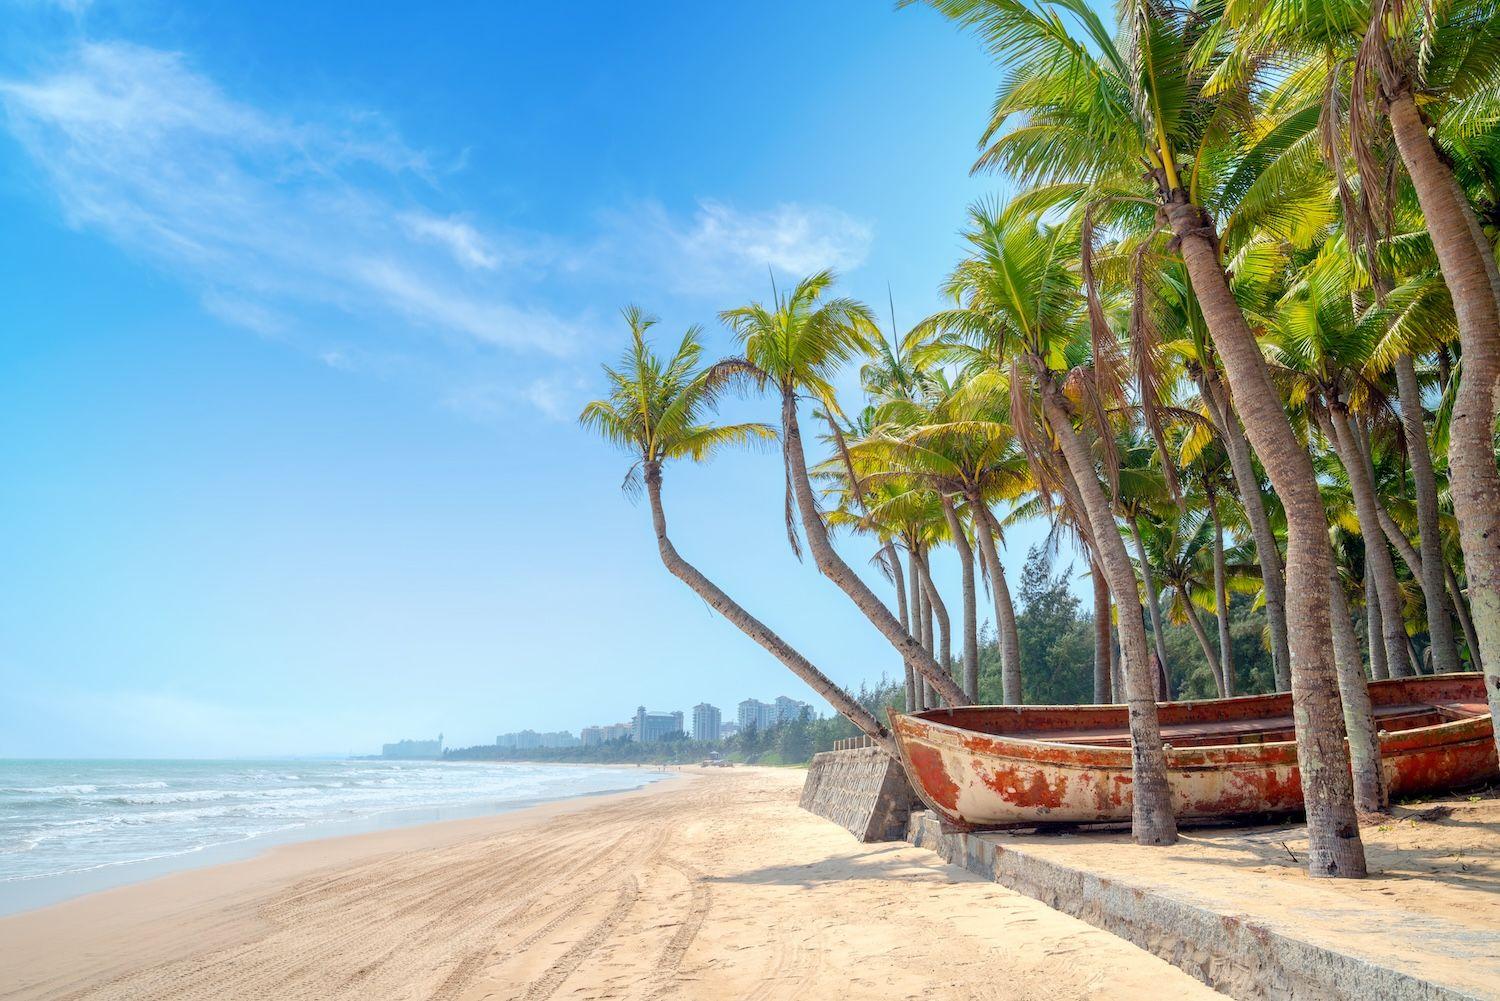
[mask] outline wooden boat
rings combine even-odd
[[[893,732],[914,790],[949,826],[967,830],[1058,823],[1120,822],[1130,820],[1132,804],[1131,756],[1125,706],[980,706],[890,715]],[[1175,813],[1182,819],[1219,819],[1301,811],[1303,804],[1289,693],[1208,701],[1164,703],[1158,707]],[[1482,782],[1500,775],[1482,674],[1441,675],[1373,682],[1369,687],[1378,729],[1385,777],[1392,796],[1439,792]]]

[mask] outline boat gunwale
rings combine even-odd
[[[1115,768],[1129,771],[1132,763],[1130,745],[1112,746],[1035,738],[971,729],[935,717],[955,718],[977,710],[994,709],[1042,714],[1071,710],[1098,712],[1111,709],[1125,711],[1125,704],[1096,704],[1079,706],[975,706],[932,709],[910,714],[889,710],[891,725],[905,737],[970,752],[1048,765],[1085,769]],[[1296,761],[1297,741],[1285,740],[1175,747],[1165,740],[1169,769],[1188,771],[1230,767],[1272,765]],[[1489,739],[1493,728],[1488,712],[1395,731],[1380,731],[1378,738],[1383,751],[1402,752]],[[1158,704],[1186,708],[1213,706],[1289,697],[1289,692],[1209,700],[1192,700]],[[1477,671],[1424,677],[1436,680],[1483,680]],[[1399,684],[1423,679],[1388,679]]]

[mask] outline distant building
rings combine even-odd
[[[700,741],[717,741],[721,739],[721,712],[718,707],[705,703],[701,703],[693,708],[693,739]]]
[[[539,733],[529,729],[518,732],[498,735],[495,742],[501,748],[517,750],[529,750],[541,748],[563,748],[579,746],[581,741],[570,732],[562,731]]]
[[[812,708],[810,704],[784,696],[780,696],[775,700],[774,709],[776,723],[783,723],[798,720],[806,713],[810,717],[812,713]]]
[[[633,732],[633,723],[619,723],[615,724],[584,727],[580,734],[582,746],[588,747],[597,746],[614,741],[625,739],[631,739]]]
[[[659,741],[684,732],[684,714],[680,711],[668,713],[648,712],[644,706],[639,706],[635,716],[631,736],[633,740],[643,742]]]
[[[733,722],[722,722],[720,726],[720,739],[726,740],[738,734],[740,729],[737,723]]]
[[[737,719],[738,727],[742,730],[752,728],[763,731],[772,727],[776,720],[775,714],[776,710],[774,705],[755,699],[747,699],[738,704]]]
[[[416,740],[404,739],[394,743],[387,743],[382,746],[382,757],[389,759],[434,759],[441,758],[443,754],[443,735],[439,734],[436,740]]]

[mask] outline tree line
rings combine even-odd
[[[1500,712],[1500,475],[1494,439],[1500,364],[1500,6],[1490,2],[1222,0],[1122,0],[1111,24],[1085,0],[927,0],[987,47],[1000,74],[974,170],[1007,174],[1017,193],[969,208],[962,256],[940,288],[947,306],[909,329],[882,328],[870,306],[839,294],[828,270],[718,315],[738,345],[733,357],[708,363],[695,327],[665,356],[649,345],[650,315],[628,308],[629,347],[581,422],[634,455],[626,488],[646,492],[663,565],[884,747],[892,746],[883,722],[674,549],[662,500],[663,469],[674,460],[702,461],[723,447],[761,443],[780,450],[788,543],[860,609],[903,665],[906,710],[992,698],[1008,703],[1067,695],[1028,657],[1001,552],[1016,522],[1041,516],[1088,562],[1092,587],[1089,698],[1127,704],[1133,763],[1133,835],[1146,845],[1177,839],[1156,703],[1186,694],[1233,695],[1267,686],[1291,692],[1314,875],[1363,876],[1366,867],[1356,814],[1386,805],[1368,679],[1483,669],[1492,709]],[[769,421],[725,424],[712,419],[722,393],[746,389],[767,395]],[[856,572],[835,543],[838,531],[868,538],[878,550],[883,594]],[[994,688],[986,690],[979,632],[981,592],[995,624]],[[930,554],[944,547],[958,557],[959,581],[935,581]],[[861,398],[840,399],[833,385],[848,367],[859,370]],[[1260,620],[1267,665],[1245,643],[1247,616]]]

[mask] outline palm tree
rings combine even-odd
[[[1310,842],[1309,869],[1314,875],[1362,877],[1367,871],[1354,808],[1336,666],[1329,643],[1331,621],[1327,583],[1334,568],[1319,491],[1308,451],[1291,426],[1254,334],[1231,289],[1209,198],[1233,193],[1233,158],[1224,152],[1254,115],[1248,84],[1205,38],[1216,26],[1215,9],[1150,0],[1127,0],[1121,7],[1122,30],[1117,39],[1085,0],[1062,0],[1033,7],[1020,0],[928,0],[929,4],[978,33],[1008,68],[982,141],[986,146],[977,168],[1007,168],[1025,181],[1087,184],[1086,200],[1153,204],[1171,231],[1246,431],[1287,511],[1287,579],[1294,715]],[[1084,37],[1070,35],[1058,11],[1068,12]],[[1044,392],[1044,403],[1057,410],[1058,394]],[[1149,185],[1138,182],[1144,161]],[[1024,124],[1006,129],[1015,116]]]
[[[1096,561],[1090,560],[1090,571],[1093,599],[1094,666],[1093,685],[1093,701],[1098,704],[1112,703],[1114,699],[1111,665],[1113,638],[1110,594],[1102,567]]]
[[[1044,446],[1034,425],[1037,408],[1065,458],[1068,481],[1058,486],[1077,498],[1090,527],[1089,538],[1106,573],[1117,608],[1137,608],[1136,578],[1088,444],[1073,422],[1077,407],[1064,390],[1063,376],[1054,365],[1064,365],[1088,343],[1081,325],[1082,301],[1079,280],[1069,264],[1078,257],[1078,233],[1039,226],[1036,216],[1019,211],[1001,213],[978,205],[970,211],[969,257],[960,263],[944,287],[957,306],[924,321],[931,330],[952,333],[981,348],[990,368],[969,377],[981,386],[986,378],[996,391],[1007,389],[1011,396],[1012,427],[1040,482],[1056,475],[1049,465],[1052,450]],[[1136,840],[1145,844],[1172,844],[1177,836],[1156,709],[1155,688],[1143,624],[1137,615],[1121,614],[1120,629],[1133,757],[1133,829]]]
[[[1177,316],[1174,326],[1182,335],[1177,342],[1185,372],[1197,388],[1202,410],[1222,443],[1235,483],[1237,499],[1244,512],[1255,545],[1261,580],[1277,690],[1285,691],[1290,689],[1290,650],[1287,626],[1285,573],[1277,533],[1273,527],[1259,472],[1239,417],[1230,404],[1203,319],[1179,266],[1174,266],[1164,286],[1174,300]]]
[[[1375,0],[1367,5],[1307,4],[1282,0],[1236,0],[1227,6],[1245,61],[1260,61],[1270,51],[1296,62],[1315,58],[1327,62],[1330,85],[1339,64],[1354,59],[1349,88],[1350,143],[1363,182],[1360,200],[1344,199],[1362,243],[1373,244],[1388,233],[1392,213],[1382,146],[1388,135],[1411,183],[1453,304],[1465,368],[1452,397],[1449,460],[1451,494],[1473,601],[1474,629],[1500,745],[1500,584],[1500,474],[1493,451],[1497,382],[1500,378],[1500,274],[1494,253],[1453,164],[1473,178],[1474,151],[1494,147],[1497,95],[1493,71],[1500,54],[1500,11],[1491,3],[1468,0],[1447,4],[1418,4],[1403,0]],[[1398,368],[1404,396],[1415,388]],[[1434,595],[1435,573],[1423,589]]]
[[[1152,628],[1152,637],[1160,675],[1160,699],[1170,702],[1173,697],[1170,663],[1166,650],[1164,620],[1156,574],[1141,531],[1141,520],[1152,508],[1166,501],[1167,486],[1164,478],[1147,466],[1151,455],[1151,449],[1136,442],[1127,442],[1125,448],[1116,450],[1121,458],[1115,504],[1128,529],[1136,551],[1137,564]]]
[[[1380,502],[1375,491],[1373,470],[1358,441],[1357,417],[1350,408],[1370,400],[1370,385],[1361,375],[1373,347],[1370,329],[1357,323],[1338,260],[1337,243],[1332,243],[1329,252],[1304,268],[1277,305],[1275,327],[1280,358],[1314,397],[1314,411],[1347,474],[1366,551],[1366,565],[1377,595],[1386,659],[1392,677],[1408,676],[1404,614],[1395,568],[1377,513]]]
[[[823,299],[836,280],[833,272],[825,270],[802,280],[785,297],[777,293],[770,309],[758,302],[719,314],[739,339],[745,355],[730,366],[774,387],[780,394],[782,426],[781,441],[788,483],[809,549],[820,572],[836,584],[938,694],[952,706],[970,705],[969,699],[929,651],[910,634],[833,547],[811,485],[798,417],[799,395],[811,395],[830,415],[840,413],[829,377],[841,365],[868,349],[874,325],[869,308],[848,298]],[[794,531],[788,510],[788,531]]]
[[[1234,484],[1228,455],[1221,438],[1198,444],[1191,460],[1184,463],[1184,472],[1201,497],[1212,526],[1211,546],[1212,582],[1217,628],[1223,695],[1231,698],[1239,692],[1231,630],[1229,586],[1225,524],[1220,502],[1220,494]],[[1194,438],[1190,430],[1184,440],[1184,447]],[[1194,428],[1202,428],[1202,423],[1195,423]]]
[[[1198,511],[1183,512],[1168,510],[1145,522],[1145,530],[1142,534],[1142,552],[1160,567],[1168,595],[1167,608],[1176,621],[1188,623],[1198,642],[1220,698],[1227,697],[1229,690],[1220,653],[1215,647],[1202,620],[1199,603],[1214,593],[1213,568],[1210,560],[1213,536],[1213,522],[1205,513]]]
[[[1464,192],[1429,133],[1430,123],[1419,104],[1430,93],[1442,93],[1445,102],[1425,102],[1431,110],[1457,109],[1466,104],[1495,106],[1494,73],[1500,17],[1493,5],[1463,2],[1431,8],[1398,0],[1375,0],[1356,64],[1352,102],[1355,107],[1356,151],[1362,164],[1372,163],[1366,137],[1388,126],[1403,165],[1414,186],[1455,309],[1464,369],[1454,400],[1449,432],[1450,488],[1457,517],[1492,714],[1500,724],[1500,473],[1494,456],[1495,396],[1500,373],[1500,278],[1495,255]],[[1500,749],[1500,726],[1496,726],[1496,744]],[[1378,190],[1371,176],[1365,186]]]
[[[976,598],[972,562],[976,546],[995,606],[1004,703],[1017,705],[1021,700],[1021,670],[1015,614],[1006,576],[995,545],[999,529],[989,508],[990,499],[1018,495],[1031,480],[1029,471],[1014,447],[1014,439],[1003,419],[985,400],[968,391],[967,383],[951,383],[940,371],[928,374],[922,400],[889,399],[876,411],[881,419],[876,432],[858,446],[877,471],[871,475],[916,479],[939,494],[948,534],[960,558],[965,606],[965,688],[977,699],[978,674]],[[967,512],[976,544],[970,546],[961,514]],[[960,512],[957,501],[962,501],[966,511]],[[918,328],[918,339],[926,328]]]
[[[610,387],[609,395],[586,405],[580,416],[580,423],[636,457],[625,480],[626,491],[638,490],[643,479],[649,501],[660,557],[667,570],[684,582],[711,607],[781,662],[894,757],[896,753],[887,730],[870,712],[777,635],[678,554],[668,535],[661,493],[664,464],[677,459],[704,461],[722,448],[775,438],[775,430],[761,423],[713,424],[706,419],[722,386],[723,376],[699,366],[702,351],[699,328],[689,328],[672,357],[664,360],[653,352],[644,335],[657,321],[634,306],[623,311],[633,338],[617,367],[603,368]]]

